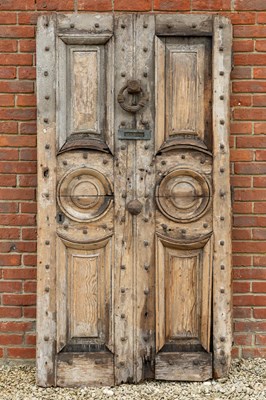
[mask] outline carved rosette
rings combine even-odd
[[[199,173],[191,169],[176,169],[171,171],[165,176],[163,178],[156,188],[156,199],[157,205],[161,212],[168,218],[174,221],[183,223],[195,221],[204,215],[210,205],[211,193],[211,188],[206,178]]]
[[[100,218],[105,214],[111,205],[113,200],[113,193],[111,184],[103,174],[96,170],[84,167],[72,170],[66,173],[59,182],[57,190],[57,201],[62,211],[71,219],[79,222],[90,221]]]

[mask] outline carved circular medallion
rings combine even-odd
[[[64,175],[58,184],[57,193],[57,198],[59,206],[66,215],[73,220],[79,221],[81,222],[99,218],[101,216],[107,211],[112,201],[112,190],[111,185],[105,176],[98,171],[93,169],[84,167],[85,168],[74,169]]]
[[[193,170],[187,169],[177,169],[169,172],[162,180],[156,189],[156,202],[161,212],[170,219],[179,222],[188,222],[193,221],[201,217],[206,211],[210,202],[211,194],[211,190],[208,182],[204,176]]]

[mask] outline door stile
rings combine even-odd
[[[229,140],[230,118],[230,83],[231,61],[232,31],[232,26],[228,19],[220,16],[215,16],[213,26],[213,157],[213,174],[214,178],[213,211],[214,249],[213,268],[213,327],[214,377],[218,378],[227,375],[229,371],[231,360],[232,332],[231,313],[232,315],[231,272],[231,258],[232,250],[230,237],[231,233],[231,214]]]
[[[126,204],[133,196],[132,165],[134,154],[134,143],[128,143],[118,139],[118,129],[132,126],[133,122],[133,117],[121,108],[117,101],[117,97],[121,87],[125,85],[126,81],[132,77],[133,73],[133,16],[129,14],[118,17],[115,17],[115,58],[116,61],[114,95],[115,99],[115,116],[114,123],[116,135],[115,142],[114,179],[115,179],[114,192],[115,201],[114,208],[115,260],[114,291],[115,295],[114,308],[115,330],[115,383],[118,384],[124,382],[133,381],[134,371],[133,347],[134,311],[134,261],[132,256],[133,246],[132,215],[126,212]]]
[[[37,141],[38,153],[38,236],[37,259],[37,383],[41,386],[50,386],[55,385],[55,358],[56,336],[56,306],[55,302],[56,290],[56,269],[55,265],[56,245],[55,235],[56,229],[56,177],[55,173],[56,163],[56,115],[54,82],[56,81],[56,18],[43,16],[38,20],[37,39],[37,59],[38,63],[37,74],[37,91],[38,111],[37,115],[38,133]],[[45,100],[45,96],[49,96],[49,101]]]

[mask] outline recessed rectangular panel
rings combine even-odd
[[[93,255],[84,255],[72,254],[71,258],[69,276],[70,297],[69,300],[69,310],[70,334],[71,338],[76,337],[98,337],[98,317],[99,301],[98,297],[99,287],[98,281],[99,267],[99,254]]]
[[[69,68],[67,76],[71,88],[68,99],[69,107],[69,115],[67,116],[70,133],[88,133],[101,134],[101,119],[104,117],[101,114],[101,107],[102,95],[104,91],[104,83],[102,77],[101,71],[104,67],[101,63],[101,50],[102,46],[89,46],[75,47],[70,47]]]
[[[205,146],[211,149],[212,140],[211,137],[211,66],[211,42],[209,38],[203,37],[156,37],[155,42],[155,69],[156,127],[155,131],[156,149],[164,147],[170,140],[172,144],[178,143],[185,138],[201,140]]]
[[[184,134],[196,135],[203,139],[204,129],[204,65],[203,61],[204,53],[204,46],[199,44],[195,45],[166,44],[166,53],[166,132],[169,136],[173,135]]]
[[[200,253],[191,256],[183,254],[179,251],[175,251],[172,249],[167,249],[167,275],[165,292],[166,294],[166,341],[178,338],[197,338],[199,334],[199,301],[199,287]]]

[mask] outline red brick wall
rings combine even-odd
[[[233,232],[234,268],[234,314],[235,344],[233,352],[235,356],[266,356],[266,162],[266,25],[266,0],[0,0],[0,118],[0,225],[0,356],[4,359],[32,359],[35,355],[36,249],[36,166],[35,33],[36,18],[42,13],[53,11],[151,11],[198,13],[220,13],[231,18],[234,25],[234,70],[232,74],[232,115],[231,136],[232,184],[234,188],[234,228]]]

